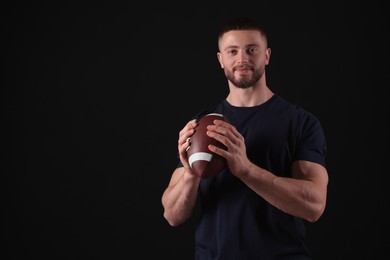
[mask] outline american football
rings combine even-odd
[[[195,132],[190,139],[190,145],[187,151],[190,166],[193,171],[201,178],[205,179],[210,178],[216,175],[226,167],[226,159],[221,156],[216,154],[212,152],[208,149],[208,145],[211,144],[216,146],[222,148],[226,149],[224,145],[213,138],[210,137],[206,134],[207,130],[207,126],[213,124],[214,119],[218,119],[226,121],[225,117],[221,114],[215,113],[211,113],[206,115],[199,119]]]

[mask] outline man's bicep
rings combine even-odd
[[[328,173],[326,168],[322,165],[321,164],[309,161],[302,160],[298,160],[293,162],[292,167],[292,171],[291,173],[293,178],[304,180],[311,181],[316,184],[326,187],[328,183]]]

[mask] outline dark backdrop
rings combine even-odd
[[[216,33],[222,22],[229,18],[248,15],[264,22],[270,32],[271,62],[267,69],[268,86],[276,93],[314,113],[321,121],[328,140],[328,168],[330,177],[328,203],[324,216],[317,223],[307,223],[308,242],[315,259],[383,259],[390,256],[388,244],[389,220],[388,164],[389,158],[389,102],[389,10],[377,1],[350,4],[325,1],[315,4],[310,1],[259,1],[255,3],[215,4],[219,7],[209,7],[196,2],[177,5],[134,4],[123,2],[92,2],[88,4],[51,1],[56,3],[13,3],[2,9],[4,66],[5,83],[2,87],[2,153],[1,162],[3,198],[2,209],[4,242],[6,259],[153,259],[157,258],[193,259],[193,243],[194,219],[174,229],[162,217],[161,195],[175,166],[178,132],[194,113],[224,98],[228,92],[227,84],[216,58]]]

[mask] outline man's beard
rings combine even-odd
[[[232,82],[232,84],[238,88],[244,89],[247,88],[251,87],[261,78],[264,73],[264,71],[258,70],[253,70],[253,76],[249,78],[247,77],[241,77],[240,79],[236,79],[234,76],[233,72],[228,70],[225,70],[225,74],[228,80]]]

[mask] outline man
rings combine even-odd
[[[217,58],[227,78],[229,92],[226,98],[212,107],[198,113],[179,133],[178,148],[180,159],[178,166],[173,172],[168,186],[161,197],[165,218],[171,226],[180,225],[191,216],[198,201],[201,209],[199,222],[195,233],[196,251],[196,259],[310,259],[310,253],[305,245],[304,220],[311,222],[317,221],[323,213],[326,205],[328,174],[325,166],[326,146],[325,137],[318,119],[310,113],[273,93],[266,83],[266,67],[269,63],[271,54],[266,33],[260,25],[249,19],[237,19],[226,24],[219,33]],[[229,123],[218,120],[208,127],[208,135],[227,146],[226,150],[210,145],[209,150],[227,159],[228,168],[210,179],[201,179],[191,171],[185,150],[191,145],[190,138],[197,124],[197,119],[211,112],[223,114]]]

